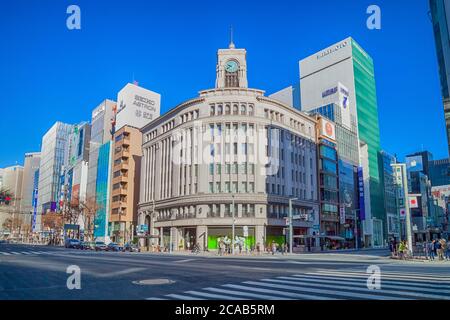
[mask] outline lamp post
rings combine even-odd
[[[232,209],[231,207],[232,213],[232,248],[232,255],[236,254],[235,253],[235,209],[234,211],[235,206],[234,195],[232,195]]]
[[[357,222],[357,212],[361,210],[359,209],[355,209],[353,210],[354,214],[354,229],[355,245],[355,250],[358,250],[358,237]]]
[[[293,224],[292,205],[292,201],[294,201],[298,199],[296,198],[290,198],[289,201],[289,253],[291,254],[293,253],[292,249],[293,241]]]

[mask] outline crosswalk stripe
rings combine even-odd
[[[389,295],[393,295],[410,296],[415,298],[444,299],[450,299],[450,297],[446,298],[445,296],[413,292],[409,291],[393,290],[378,289],[374,290],[369,289],[366,287],[349,286],[343,283],[340,283],[338,288],[343,289],[345,285],[346,290],[357,292],[361,292],[365,293],[372,292],[375,294],[381,293]],[[331,289],[336,289],[337,287],[336,285],[326,284],[318,282],[316,283],[304,283],[307,281],[300,281],[269,279],[264,279],[263,281],[294,285],[299,285],[309,287],[319,287]],[[394,299],[396,298],[392,297]]]
[[[32,255],[33,254],[39,255],[42,254],[42,253],[35,251],[31,251]]]
[[[321,294],[325,294],[335,296],[340,296],[358,299],[392,300],[394,298],[389,296],[369,294],[359,293],[354,293],[340,290],[337,288],[333,287],[333,290],[320,289],[314,288],[304,288],[291,286],[287,285],[276,284],[265,282],[261,282],[247,281],[243,283],[254,285],[264,286],[274,288],[284,289],[297,291],[304,292],[309,292]],[[264,279],[261,281],[267,281],[272,279]],[[404,300],[408,300],[410,299],[404,298],[398,298]]]
[[[407,273],[403,271],[397,271],[387,270],[383,268],[382,269],[381,271],[383,274],[395,276],[397,275],[408,276],[423,276],[439,278],[443,278],[450,277],[450,273],[446,276],[438,275],[433,273],[415,272],[409,272]],[[346,272],[359,273],[363,272],[359,269],[360,270],[353,269],[345,269]],[[336,270],[324,269],[316,269],[317,272],[330,271],[334,271]]]
[[[211,287],[210,288],[206,288],[202,289],[205,290],[224,293],[225,294],[237,295],[239,296],[248,297],[253,299],[270,300],[282,300],[287,298],[283,297],[266,295],[262,294],[245,292],[240,291],[228,290],[219,288],[215,288]],[[243,298],[239,297],[238,300]],[[290,299],[288,299],[288,300],[292,300]]]
[[[33,254],[28,252],[24,251],[26,252],[20,252],[23,254],[28,255]]]
[[[206,299],[195,297],[185,295],[175,294],[168,294],[167,297],[169,297],[182,300],[204,300]]]
[[[4,255],[12,255],[10,253],[4,252],[0,252]]]
[[[229,296],[222,295],[209,293],[197,291],[186,291],[185,293],[187,294],[205,297],[210,299],[229,300],[247,300],[249,299],[240,298]]]
[[[395,276],[385,275],[381,272],[382,278],[399,280],[403,279],[411,281],[413,278],[414,280],[413,281],[423,282],[427,282],[434,281],[438,283],[443,281],[447,281],[450,280],[450,278],[441,279],[437,279],[433,277],[411,277],[399,275]],[[314,272],[310,274],[322,274],[338,276],[343,277],[368,277],[368,274],[364,273],[341,272],[336,271],[328,271],[324,272]]]
[[[146,300],[167,300],[165,299],[156,297],[153,297],[149,298],[144,299]]]
[[[232,288],[245,290],[250,291],[262,292],[267,293],[272,293],[286,295],[289,297],[294,297],[302,299],[306,299],[311,300],[311,299],[326,300],[334,300],[333,298],[323,297],[315,297],[309,294],[305,294],[289,293],[276,290],[272,289],[274,288],[278,288],[285,289],[284,286],[273,286],[267,285],[264,283],[249,281],[248,282],[244,282],[244,283],[249,284],[254,284],[262,286],[270,287],[274,287],[271,289],[267,289],[243,286],[241,285],[228,284],[224,285],[224,286]],[[306,291],[304,290],[298,290],[301,291]]]
[[[16,255],[20,255],[20,253],[19,252],[15,252],[11,251],[10,253]]]
[[[444,290],[448,287],[441,288],[443,287],[435,287],[434,284],[429,285],[425,284],[413,284],[413,286],[410,286],[411,283],[406,282],[390,281],[392,280],[383,281],[382,277],[382,287],[394,288],[407,289],[421,291],[437,292],[446,293],[450,293],[450,290]],[[294,280],[296,278],[303,281],[318,282],[323,282],[339,284],[345,284],[349,283],[358,284],[366,284],[368,280],[359,278],[350,280],[348,279],[338,280],[340,279],[327,276],[311,276],[297,275],[293,275],[293,277],[277,277],[283,279],[290,279]]]

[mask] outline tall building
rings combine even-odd
[[[59,122],[56,122],[47,132],[42,138],[41,157],[39,173],[38,194],[38,212],[37,223],[40,224],[40,214],[56,211],[59,199],[60,186],[61,182],[60,179],[63,166],[67,161],[67,154],[66,149],[70,133],[73,129],[72,125]]]
[[[84,122],[81,123],[73,126],[68,138],[68,142],[66,148],[67,157],[62,170],[60,192],[60,204],[69,203],[76,205],[86,200],[89,152],[91,131],[91,124]]]
[[[21,193],[22,187],[24,166],[16,165],[10,167],[4,168],[2,174],[2,189],[8,191],[12,194],[12,198],[10,204],[6,206],[2,206],[0,209],[0,229],[4,221],[8,218],[22,218],[20,207],[22,195]],[[18,234],[14,232],[13,236],[17,236]],[[15,227],[13,231],[17,231]]]
[[[104,144],[111,140],[113,132],[112,130],[114,121],[114,111],[116,104],[114,101],[109,100],[105,100],[92,111],[91,126],[91,135],[89,147],[88,169],[87,186],[87,194],[88,198],[95,199],[96,195],[96,191],[98,163],[99,148]]]
[[[442,97],[443,101],[446,126],[449,154],[450,156],[450,36],[449,32],[450,28],[450,3],[446,0],[430,0],[430,10],[432,21],[438,63]]]
[[[25,155],[23,175],[23,181],[21,190],[20,211],[22,213],[24,220],[27,224],[31,224],[31,216],[33,212],[34,181],[35,175],[39,169],[40,163],[40,152],[35,152],[33,153],[26,153]]]
[[[148,226],[150,233],[159,236],[159,244],[174,250],[186,250],[197,244],[202,248],[217,249],[220,241],[230,245],[235,221],[235,241],[245,248],[269,245],[273,242],[284,243],[286,238],[285,229],[290,197],[298,198],[293,203],[293,235],[297,246],[305,246],[305,238],[319,232],[319,214],[317,177],[316,120],[297,110],[277,100],[265,97],[262,90],[248,88],[246,50],[236,48],[232,42],[228,49],[220,49],[217,56],[216,75],[216,88],[202,91],[198,97],[184,102],[142,128],[143,138],[143,155],[141,169],[141,189],[139,207],[139,224]]]
[[[377,101],[373,60],[361,47],[355,40],[350,37],[300,61],[300,75],[301,103],[302,111],[310,111],[329,104],[334,103],[341,105],[350,111],[342,119],[342,124],[350,130],[354,128],[360,142],[359,151],[359,163],[362,168],[365,184],[367,201],[364,201],[364,214],[360,214],[363,219],[364,241],[366,245],[379,246],[384,245],[383,236],[386,217],[384,209],[383,189],[381,183],[381,172],[379,166],[378,152],[380,151],[380,139],[378,121]]]
[[[111,200],[111,212],[109,220],[111,224],[112,240],[122,244],[131,240],[137,223],[137,219],[139,198],[142,149],[142,133],[137,129],[127,125],[115,132],[113,142],[113,154]]]
[[[433,187],[450,185],[450,158],[445,158],[447,159],[434,160],[430,161],[429,164],[429,177],[431,181],[431,183]]]
[[[398,187],[395,181],[396,177],[394,174],[394,169],[392,165],[396,163],[397,161],[395,157],[384,151],[380,151],[380,161],[382,169],[383,174],[382,179],[382,183],[384,190],[384,195],[386,215],[386,224],[384,229],[386,233],[387,238],[394,238],[398,241],[400,238],[400,219],[398,207],[397,203],[397,199]]]
[[[300,104],[300,85],[298,82],[296,85],[292,85],[278,91],[268,96],[268,97],[281,102],[289,106],[290,106],[299,110],[301,109]]]

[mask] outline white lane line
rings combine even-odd
[[[186,259],[184,260],[179,260],[173,262],[175,263],[183,263],[193,261],[196,259]]]
[[[407,282],[403,281],[403,282],[398,281],[386,280],[381,279],[382,287],[393,288],[408,289],[416,291],[429,291],[430,293],[434,293],[438,292],[443,293],[449,293],[450,295],[450,290],[446,290],[448,287],[437,287],[433,284],[428,285],[426,284],[419,284]],[[362,284],[365,286],[367,282],[367,279],[355,278],[357,279],[348,279],[338,280],[338,278],[334,278],[325,276],[313,276],[293,275],[293,277],[277,277],[283,279],[290,279],[294,280],[296,278],[300,281],[306,281],[307,278],[311,282],[313,281],[329,283],[342,284],[352,283],[355,284]]]
[[[275,290],[270,290],[271,293],[277,294],[279,295],[266,295],[257,293],[253,293],[240,291],[236,291],[217,288],[216,288],[210,287],[212,288],[204,288],[204,290],[206,290],[224,293],[224,294],[239,295],[251,298],[252,300],[256,299],[267,300],[292,300],[292,298],[301,298],[299,297],[295,297],[295,293],[293,297],[293,295],[289,294],[288,297],[280,296],[279,291]]]
[[[196,296],[199,296],[204,297],[209,299],[228,300],[248,300],[248,299],[236,297],[222,295],[216,294],[208,293],[197,291],[186,291],[184,293]]]
[[[408,291],[394,290],[388,290],[382,289],[371,290],[366,287],[351,286],[342,283],[338,286],[334,285],[326,284],[318,282],[314,283],[307,283],[304,281],[300,282],[298,281],[286,280],[266,279],[265,281],[298,286],[307,287],[321,288],[332,289],[344,289],[355,292],[369,293],[372,292],[377,294],[380,293],[390,295],[395,295],[408,296],[416,298],[443,299],[450,299],[450,297],[446,297],[443,295],[426,294]],[[396,299],[394,296],[392,299]]]
[[[273,288],[271,289],[254,287],[248,287],[240,285],[227,284],[222,286],[238,289],[250,291],[263,292],[261,293],[276,294],[281,295],[289,297],[310,300],[314,299],[321,300],[335,300],[334,298],[314,296],[309,294],[301,294],[286,292],[272,289],[277,288],[276,286],[272,286]],[[261,286],[271,287],[270,285],[266,285],[266,283],[255,282],[253,281],[243,282],[246,284],[255,284]],[[284,286],[278,286],[278,290],[279,289],[285,289]],[[303,290],[297,290],[300,291],[305,291],[309,293],[309,291]],[[281,300],[274,298],[270,300]],[[286,299],[285,297],[281,299]]]
[[[274,288],[291,290],[310,293],[325,294],[335,296],[339,296],[358,299],[393,300],[393,299],[410,300],[406,298],[394,298],[390,296],[378,295],[372,295],[361,293],[354,293],[338,290],[340,289],[333,288],[333,290],[329,290],[312,288],[308,287],[309,288],[301,288],[297,286],[292,286],[286,285],[276,284],[265,282],[258,282],[248,281],[244,283]],[[261,281],[269,281],[272,279],[264,279]]]
[[[168,294],[167,297],[169,297],[182,300],[204,300],[206,299],[195,297],[185,295],[175,294]]]
[[[399,280],[403,279],[407,280],[425,282],[435,281],[437,283],[442,283],[442,281],[450,281],[450,278],[446,278],[424,277],[416,277],[397,275],[395,276],[385,275],[381,271],[382,278],[389,279]],[[329,271],[325,272],[317,272],[319,273],[317,274],[332,275],[342,277],[366,277],[367,279],[368,274],[364,273],[341,272],[334,271]]]

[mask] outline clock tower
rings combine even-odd
[[[236,49],[232,38],[228,49],[218,49],[218,58],[216,70],[216,88],[248,88],[247,76],[246,53],[246,49]]]

